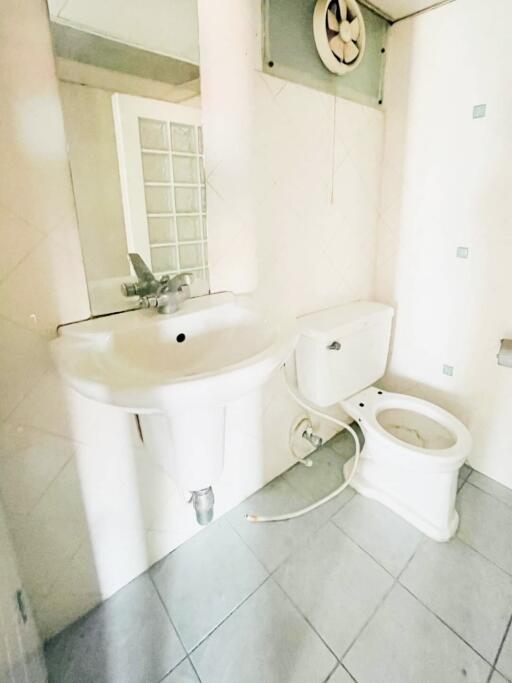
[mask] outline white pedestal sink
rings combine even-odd
[[[60,375],[79,393],[98,402],[114,405],[134,413],[164,413],[169,420],[173,442],[170,468],[178,484],[185,490],[200,491],[211,487],[222,473],[223,464],[226,405],[263,385],[275,369],[284,362],[293,350],[296,339],[295,321],[278,322],[269,318],[256,307],[250,297],[221,293],[187,300],[175,314],[163,315],[150,311],[132,311],[63,326],[59,330],[59,336],[52,344],[52,350]]]

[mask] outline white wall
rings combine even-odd
[[[389,37],[385,94],[386,128],[380,228],[377,297],[397,307],[394,345],[386,386],[424,397],[448,408],[468,425],[475,441],[470,461],[475,468],[512,487],[512,432],[509,425],[512,413],[512,370],[498,367],[495,359],[501,337],[512,337],[510,270],[512,262],[512,212],[510,198],[512,183],[512,136],[510,126],[512,118],[512,61],[509,54],[509,32],[512,21],[512,6],[509,0],[488,0],[483,11],[480,0],[462,0],[392,26]],[[486,118],[472,119],[473,105],[487,104]],[[456,258],[458,246],[469,248],[469,259]],[[454,366],[453,377],[443,374],[443,365]]]
[[[7,683],[46,683],[47,677],[41,645],[30,606],[19,577],[16,560],[6,522],[2,505],[0,500],[0,658],[0,680]],[[25,611],[25,621],[19,609],[17,595],[20,590]]]
[[[256,295],[266,306],[295,316],[355,299],[372,296],[373,290],[383,125],[383,116],[380,111],[265,75],[261,70],[260,3],[256,0],[244,0],[242,12],[238,0],[224,0],[214,3],[201,0],[199,6],[204,133],[207,148],[208,216],[212,290],[256,291]],[[229,25],[230,41],[218,41],[215,37]]]
[[[166,469],[165,447],[141,447],[131,415],[83,399],[61,383],[52,365],[47,345],[58,323],[85,318],[89,312],[68,169],[61,112],[43,0],[23,3],[5,0],[0,19],[6,39],[0,45],[0,84],[6,97],[0,134],[2,182],[0,186],[0,226],[3,250],[0,259],[0,371],[3,383],[1,395],[0,486],[22,576],[44,637],[52,635],[133,578],[198,530],[191,510]],[[212,288],[255,289],[262,303],[293,315],[372,294],[382,117],[378,112],[265,76],[244,58],[249,45],[259,51],[259,0],[201,2],[202,27],[213,21],[205,35],[203,71],[210,104],[205,111]],[[278,374],[261,395],[251,395],[229,408],[225,470],[215,489],[219,515],[291,465],[287,442],[290,422],[300,411],[286,399],[282,377]],[[155,434],[146,423],[150,444]]]

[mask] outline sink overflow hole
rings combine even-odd
[[[186,337],[187,336],[183,333],[181,333],[177,335],[176,340],[179,343],[181,343],[185,341]]]

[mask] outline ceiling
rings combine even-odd
[[[52,21],[140,48],[196,64],[199,62],[199,40],[198,33],[197,0],[47,0]]]
[[[393,21],[399,20],[423,10],[433,7],[445,4],[451,0],[359,0],[364,4],[375,9],[385,17]]]

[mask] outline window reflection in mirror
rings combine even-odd
[[[71,0],[48,0],[51,29],[83,255],[93,316],[136,307],[137,300],[122,297],[120,284],[136,279],[130,268],[128,252],[138,252],[156,275],[186,271],[195,273],[192,295],[208,293],[208,278],[205,185],[201,122],[198,33],[196,0]]]

